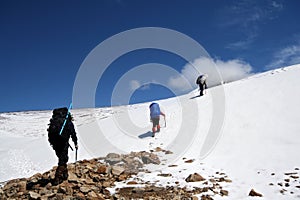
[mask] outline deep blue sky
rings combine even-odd
[[[252,66],[253,72],[258,72],[291,64],[300,63],[300,27],[299,23],[300,15],[300,1],[296,0],[256,0],[243,1],[227,0],[202,0],[177,1],[173,0],[160,1],[156,0],[146,1],[140,0],[52,1],[34,1],[30,0],[22,1],[1,0],[0,5],[0,72],[1,76],[0,81],[1,98],[0,103],[0,112],[28,110],[43,110],[63,106],[68,106],[72,98],[72,91],[76,74],[81,64],[90,51],[107,38],[126,30],[141,27],[160,27],[172,29],[183,33],[198,41],[214,59],[225,61],[239,59]],[[121,57],[110,66],[101,81],[107,86],[96,96],[97,106],[110,106],[111,93],[114,85],[123,74],[133,67],[144,63],[155,62],[172,66],[176,70],[180,71],[186,62],[182,59],[168,53],[156,50],[141,50]],[[130,103],[149,101],[171,96],[172,92],[168,89],[152,84],[150,88],[137,90],[133,95]]]

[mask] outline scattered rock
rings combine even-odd
[[[228,196],[228,191],[222,189],[217,181],[225,182],[226,178],[215,178],[215,182],[205,185],[201,184],[204,187],[184,188],[180,188],[180,181],[169,180],[168,184],[176,183],[176,185],[161,187],[155,187],[152,182],[144,183],[142,179],[137,179],[127,182],[127,187],[117,189],[115,194],[111,195],[108,189],[114,186],[116,181],[124,181],[126,184],[126,180],[140,172],[149,173],[149,170],[144,168],[144,164],[160,164],[161,161],[157,155],[153,153],[143,151],[141,152],[132,152],[129,154],[123,155],[112,153],[108,154],[106,157],[79,161],[75,163],[68,164],[68,179],[55,186],[51,184],[55,174],[56,167],[42,174],[38,174],[26,179],[17,179],[9,181],[0,188],[0,199],[38,199],[42,200],[51,199],[55,200],[88,199],[106,200],[111,199],[117,200],[121,199],[125,200],[130,199],[177,200],[200,199],[195,196],[199,194],[212,191],[214,194],[218,194],[224,196]],[[201,175],[195,173],[186,178],[187,182],[205,181]],[[166,177],[166,180],[173,175],[169,173],[160,173],[158,176]],[[210,195],[206,194],[201,196],[201,199],[212,199]],[[155,149],[166,153],[167,151],[160,149]],[[169,167],[177,167],[177,165],[169,165]],[[187,163],[195,161],[191,160]]]
[[[82,186],[81,188],[80,186],[80,191],[83,193],[88,193],[91,189],[91,188],[86,186]]]
[[[213,200],[213,198],[208,195],[202,195],[201,198],[201,200]]]
[[[159,165],[160,163],[160,161],[157,155],[151,153],[150,155],[148,154],[143,154],[141,158],[143,163],[146,164],[154,164]]]
[[[130,181],[126,184],[129,185],[134,185],[139,184],[135,181]]]
[[[194,159],[188,159],[190,160],[186,160],[185,163],[193,163],[194,161]]]
[[[0,199],[42,199],[40,200],[49,199],[110,199],[111,197],[110,192],[105,188],[109,187],[113,187],[116,181],[123,181],[139,172],[148,172],[143,168],[146,163],[156,164],[160,163],[159,157],[155,154],[142,151],[144,152],[132,152],[126,155],[123,155],[112,153],[103,158],[79,161],[75,163],[68,164],[68,180],[64,181],[56,186],[52,186],[51,181],[54,177],[55,173],[57,167],[54,167],[49,171],[42,174],[38,173],[27,179],[17,179],[9,181],[0,189]],[[106,161],[106,163],[100,162],[100,160]]]
[[[285,187],[289,187],[291,185],[289,183],[285,183]]]
[[[164,150],[163,149],[159,147],[157,147],[153,150],[156,152],[160,152]]]
[[[263,195],[257,192],[253,189],[251,189],[250,193],[249,191],[249,196],[255,196],[262,197]]]
[[[174,154],[172,153],[174,152],[167,150],[163,152],[167,155],[170,154]]]
[[[291,172],[287,173],[283,173],[288,176],[291,175],[297,175],[299,173],[295,172]]]
[[[112,169],[112,174],[118,176],[124,172],[125,170],[123,167],[119,166],[113,166]]]
[[[41,197],[38,193],[30,191],[29,194],[31,199],[39,199]]]
[[[193,173],[195,174],[191,174],[184,180],[187,182],[196,182],[203,181],[206,179],[204,178],[200,175],[197,173]]]
[[[101,174],[105,174],[109,173],[108,168],[108,167],[104,165],[100,165],[97,170],[97,173]]]
[[[287,191],[285,189],[281,189],[280,192],[282,194],[283,194]]]
[[[220,190],[221,197],[222,196],[228,196],[229,192],[226,190]]]
[[[106,156],[105,161],[111,165],[113,165],[122,161],[121,156],[121,155],[114,153],[110,153]]]
[[[169,173],[165,174],[166,173],[160,173],[162,174],[157,174],[157,176],[167,177],[171,177],[173,175]]]

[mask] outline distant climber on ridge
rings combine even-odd
[[[47,129],[48,133],[48,140],[55,151],[56,154],[58,158],[58,166],[56,170],[55,177],[52,185],[56,185],[68,179],[68,171],[67,167],[68,157],[69,140],[70,136],[71,136],[75,146],[76,150],[78,149],[76,132],[75,131],[74,126],[72,122],[72,118],[71,113],[69,113],[67,108],[66,107],[62,108],[58,108],[53,110],[53,114],[51,119],[50,120],[49,128]],[[66,122],[64,128],[63,125],[66,119]],[[60,134],[61,131],[61,136]],[[62,129],[63,126],[63,130]]]
[[[153,103],[149,106],[150,112],[150,117],[152,124],[153,122],[152,133],[153,133],[152,137],[156,136],[155,135],[155,132],[160,132],[160,124],[159,126],[160,115],[164,116],[165,118],[165,114],[164,113],[160,111],[160,107],[159,104],[155,103]]]
[[[206,81],[208,77],[208,75],[206,74],[202,74],[204,75],[201,75],[197,78],[196,83],[198,86],[199,84],[200,96],[203,96],[205,88],[206,89],[207,89],[207,85]]]

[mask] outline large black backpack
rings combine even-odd
[[[58,108],[53,110],[53,114],[51,119],[50,120],[49,128],[47,129],[48,133],[48,140],[53,147],[55,148],[64,144],[69,141],[70,134],[68,130],[68,123],[72,123],[71,121],[71,117],[69,116],[61,135],[59,134],[66,119],[68,113],[68,109],[65,107],[63,108]]]
[[[196,83],[198,86],[201,82],[202,75],[201,75],[197,78]]]

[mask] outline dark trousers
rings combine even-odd
[[[203,84],[200,83],[199,86],[200,92],[200,96],[203,96],[204,89],[208,88],[207,87],[205,83]]]
[[[60,146],[60,147],[55,149],[55,152],[58,158],[58,166],[62,166],[67,164],[68,160],[68,153],[69,143],[65,143],[64,145]]]

